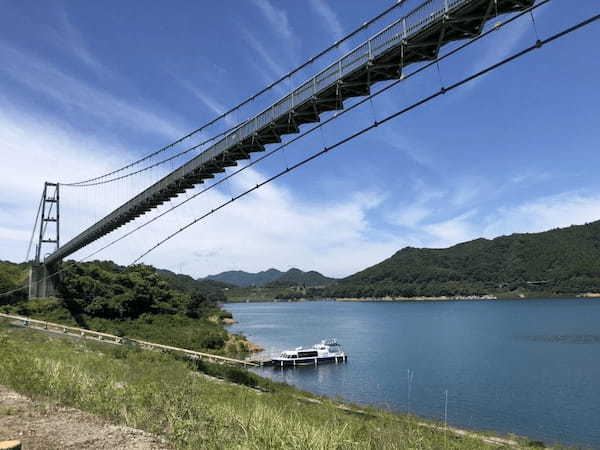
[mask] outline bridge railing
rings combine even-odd
[[[278,118],[284,116],[298,106],[304,103],[355,70],[363,66],[369,61],[381,55],[390,49],[400,45],[401,41],[425,29],[428,25],[437,21],[452,10],[462,6],[473,0],[427,0],[416,8],[369,39],[303,83],[291,93],[246,122],[235,132],[225,137],[215,145],[216,149],[223,151],[257,132]]]
[[[160,180],[143,191],[71,240],[45,259],[46,264],[53,263],[73,253],[97,238],[113,230],[137,216],[136,208],[145,204],[150,204],[158,198],[162,198],[170,187],[178,186],[178,182],[192,173],[197,173],[200,168],[209,161],[213,160],[238,144],[268,127],[270,123],[284,118],[298,107],[314,98],[369,62],[402,45],[404,41],[421,32],[447,14],[477,0],[426,0],[417,7],[376,34],[366,41],[301,84],[289,94],[246,121],[213,145]]]

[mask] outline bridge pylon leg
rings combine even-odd
[[[58,249],[60,240],[60,203],[59,184],[55,183],[45,182],[42,197],[41,217],[38,243],[36,247],[36,252],[35,259],[32,263],[30,268],[29,287],[29,298],[44,298],[56,295],[56,280],[57,264],[48,265],[44,263],[44,248],[49,244]]]

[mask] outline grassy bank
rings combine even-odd
[[[365,407],[358,408],[314,396],[237,369],[176,359],[172,355],[47,336],[42,333],[0,325],[0,384],[30,396],[48,398],[62,404],[78,408],[106,418],[113,422],[145,430],[164,437],[176,448],[248,448],[252,449],[311,448],[319,449],[382,448],[473,449],[494,448],[481,440],[471,437],[461,437],[419,424],[423,420],[408,416],[401,416]],[[214,380],[214,375],[230,381]],[[261,389],[250,388],[257,384]]]

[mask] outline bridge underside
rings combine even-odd
[[[58,249],[46,258],[45,263],[52,263],[60,260],[172,198],[237,164],[239,160],[249,159],[252,153],[266,150],[264,145],[280,143],[283,135],[298,133],[302,124],[319,122],[321,113],[343,109],[345,100],[353,97],[369,95],[372,84],[382,81],[397,79],[402,75],[403,68],[411,64],[436,59],[441,47],[450,42],[474,37],[480,34],[486,22],[497,15],[520,11],[533,5],[536,0],[446,0],[429,1],[421,6],[303,84],[292,93],[262,113],[244,123],[229,135],[155,184],[151,186]],[[442,7],[433,10],[433,4]]]

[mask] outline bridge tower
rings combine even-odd
[[[45,182],[41,202],[41,217],[38,242],[36,246],[35,260],[31,263],[29,282],[29,298],[45,298],[56,294],[55,281],[52,275],[56,273],[58,264],[57,263],[45,264],[44,259],[47,253],[43,250],[52,245],[54,251],[59,248],[60,234],[60,201],[59,184],[55,183]]]

